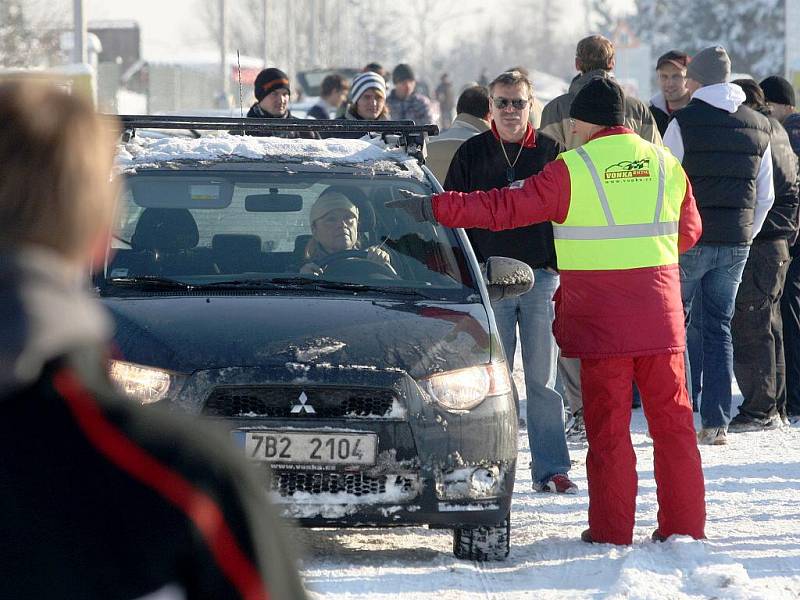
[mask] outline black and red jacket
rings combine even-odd
[[[679,264],[635,269],[599,271],[560,270],[560,286],[555,295],[555,317],[553,332],[563,355],[569,358],[599,358],[645,356],[656,354],[684,352],[685,346],[684,318],[680,292]],[[517,228],[545,222],[564,223],[569,210],[571,194],[570,173],[562,158],[546,164],[541,173],[527,178],[521,185],[471,193],[447,192],[433,196],[433,210],[437,221],[451,227],[480,227],[495,231]],[[680,214],[678,243],[680,253],[693,247],[702,233],[702,225],[688,179]],[[611,135],[633,135],[632,131],[623,127],[610,127],[598,132],[595,137]]]
[[[183,416],[140,406],[116,393],[107,379],[103,362],[94,351],[70,352],[48,362],[34,383],[0,398],[0,584],[0,598],[69,600],[160,598],[255,600],[305,597],[282,535],[265,502],[264,486],[229,446],[227,437]]]

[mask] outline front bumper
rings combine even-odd
[[[268,411],[271,417],[254,413],[210,417],[231,431],[240,444],[246,431],[271,430],[337,431],[375,433],[378,439],[376,464],[367,466],[299,465],[256,463],[265,476],[271,469],[270,496],[284,514],[303,525],[318,527],[344,527],[426,525],[443,528],[500,524],[509,513],[514,481],[518,422],[512,394],[490,397],[473,410],[460,413],[449,413],[430,400],[407,374],[397,370],[359,370],[304,366],[301,378],[288,369],[228,369],[194,374],[176,403],[192,403],[191,409],[202,414],[209,398],[219,399],[219,390],[287,388],[306,395],[317,408],[314,414]],[[342,397],[342,390],[356,390],[358,396],[392,394],[392,408],[384,414],[350,414],[335,416],[326,399]]]

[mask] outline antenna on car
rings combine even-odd
[[[240,113],[240,117],[243,117],[243,106],[242,87],[241,66],[239,49],[237,49],[237,61],[238,79],[239,93]]]

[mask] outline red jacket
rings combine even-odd
[[[556,313],[553,330],[562,354],[567,357],[588,358],[621,357],[683,352],[685,347],[685,333],[678,264],[657,267],[607,271],[562,270],[560,285],[554,297]],[[446,192],[433,197],[434,214],[440,223],[453,227],[478,227],[495,231],[525,226],[546,221],[563,223],[567,216],[570,204],[570,176],[564,160],[557,160],[548,164],[542,172],[526,179],[521,187],[468,193]],[[684,252],[695,245],[701,234],[702,227],[690,184],[687,178],[679,225],[679,251]],[[595,137],[633,132],[623,127],[612,127],[599,132]]]

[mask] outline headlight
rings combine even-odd
[[[126,394],[142,404],[150,404],[158,401],[166,396],[174,382],[173,374],[164,370],[111,359],[109,366],[110,377]]]
[[[437,374],[423,379],[420,383],[425,390],[443,407],[448,410],[457,411],[469,410],[477,406],[487,397],[509,393],[511,389],[511,382],[507,367],[504,362],[498,362]]]

